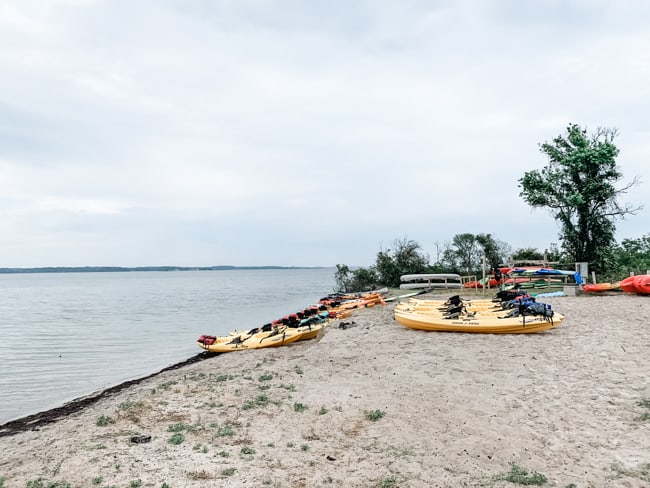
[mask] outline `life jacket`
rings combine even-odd
[[[216,340],[216,337],[214,336],[201,335],[197,341],[207,346],[214,344]]]

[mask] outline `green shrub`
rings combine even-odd
[[[374,410],[372,411],[366,411],[365,413],[366,419],[374,422],[384,417],[386,413],[380,410]]]
[[[169,425],[167,431],[170,432],[181,432],[187,430],[191,430],[189,425],[182,423],[176,423],[178,424],[173,424]]]
[[[106,426],[110,424],[114,424],[115,423],[115,419],[109,416],[102,415],[97,419],[96,424],[98,426]]]
[[[544,485],[547,481],[546,476],[537,472],[533,472],[529,474],[527,470],[514,464],[511,464],[511,471],[500,478],[506,481],[526,485]]]
[[[221,427],[217,427],[216,435],[220,437],[227,436],[232,436],[234,435],[234,431],[230,425],[225,425]]]
[[[391,477],[380,480],[377,485],[377,488],[393,488],[398,486],[397,483],[397,479],[393,476],[391,476]]]
[[[140,408],[144,406],[144,402],[142,401],[132,402],[134,401],[125,401],[127,402],[123,402],[118,405],[118,409],[122,411],[127,411],[133,408]]]
[[[62,481],[47,481],[42,478],[37,478],[39,479],[27,481],[26,488],[71,488],[70,482]]]
[[[175,432],[168,440],[169,443],[174,445],[178,445],[184,442],[185,438],[183,434],[180,432]]]

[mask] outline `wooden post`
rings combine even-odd
[[[483,256],[482,263],[483,284],[482,291],[483,289],[483,294],[485,297],[486,283],[486,258],[487,257]]]

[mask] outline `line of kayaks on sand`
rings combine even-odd
[[[380,292],[361,294],[333,294],[320,299],[318,304],[263,325],[249,330],[233,330],[226,336],[201,335],[197,341],[198,346],[209,352],[228,352],[240,350],[276,347],[292,343],[316,338],[319,334],[331,321],[348,317],[356,310],[366,308],[385,303]]]
[[[533,333],[555,328],[562,322],[564,316],[552,310],[550,305],[538,302],[523,290],[499,291],[493,299],[464,299],[457,295],[445,300],[421,300],[413,297],[424,293],[421,291],[384,299],[381,292],[345,295],[339,294],[329,295],[321,299],[318,304],[250,330],[234,330],[225,336],[201,335],[197,341],[198,346],[209,352],[219,353],[280,346],[316,338],[332,321],[348,317],[356,310],[370,307],[403,298],[394,308],[394,319],[400,324],[412,329],[436,331],[484,333]]]

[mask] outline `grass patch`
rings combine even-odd
[[[526,469],[512,463],[510,472],[500,476],[497,479],[524,485],[543,485],[547,483],[547,478],[543,474],[536,472],[529,473]]]
[[[265,381],[269,381],[273,379],[273,374],[269,373],[264,373],[266,374],[261,375],[258,380],[261,382]]]
[[[243,447],[242,449],[241,447],[240,453],[244,455],[252,455],[256,453],[255,449],[250,447]]]
[[[328,413],[328,409],[324,408],[326,407],[321,407],[318,413],[319,415],[323,415]]]
[[[232,467],[231,468],[227,468],[223,470],[222,470],[221,474],[224,476],[233,476],[236,472],[236,468]]]
[[[62,481],[48,481],[41,478],[34,480],[29,480],[26,484],[26,488],[71,488],[70,482]],[[3,481],[4,484],[4,478]]]
[[[294,369],[297,374],[301,375],[305,374],[304,373],[303,369],[299,366],[296,366]]]
[[[242,406],[242,410],[249,410],[258,407],[263,407],[269,404],[270,400],[266,394],[262,394],[257,396],[254,400],[249,400],[245,402]]]
[[[118,409],[121,411],[128,411],[128,410],[141,408],[145,405],[143,401],[135,401],[137,402],[129,401],[125,401],[127,402],[123,402],[118,405]]]
[[[110,425],[115,423],[115,419],[109,416],[103,415],[102,415],[97,419],[96,424],[98,426],[102,426],[102,427]]]
[[[296,390],[296,388],[294,384],[284,385],[286,384],[281,384],[280,387],[281,388],[285,389],[291,392],[295,392]]]
[[[391,477],[380,480],[377,484],[377,488],[393,488],[398,486],[397,483],[397,479],[393,476],[391,476]]]
[[[130,488],[140,488],[142,485],[142,481],[139,479],[135,480],[131,480],[129,484]]]
[[[182,431],[192,432],[196,430],[196,427],[191,425],[182,422],[178,423],[169,425],[167,431],[170,432],[184,432]]]
[[[255,402],[257,406],[264,406],[268,405],[269,401],[269,399],[267,395],[265,394],[261,394],[256,397]]]
[[[228,381],[233,379],[233,376],[228,374],[222,374],[215,377],[215,382],[223,382]]]
[[[217,429],[216,430],[215,434],[219,437],[232,436],[234,435],[234,431],[231,426],[227,424],[222,426],[220,426],[216,423],[214,423],[210,426]]]
[[[210,473],[204,470],[200,470],[202,471],[197,471],[188,473],[188,477],[193,480],[205,480],[212,479],[213,477]]]
[[[612,464],[611,469],[613,473],[612,478],[617,479],[624,477],[636,478],[643,481],[650,481],[650,462],[645,464],[641,464],[637,469],[628,469],[618,464]]]
[[[308,408],[308,406],[301,403],[296,402],[293,406],[294,411],[299,412],[303,412],[307,410]]]
[[[648,410],[644,412],[636,419],[642,421],[646,421],[650,420],[650,398],[645,398],[638,401],[637,405],[643,408],[644,408]]]
[[[205,403],[204,402],[204,407],[211,409],[214,408],[218,408],[223,407],[224,404],[221,402],[217,402],[211,401],[213,402]]]
[[[158,390],[164,390],[162,391],[168,390],[172,386],[177,384],[177,381],[173,380],[171,380],[160,384],[155,388],[152,390],[152,394],[156,394]]]
[[[220,451],[217,455],[223,458],[228,458],[230,455],[230,453],[226,451]]]
[[[93,477],[92,484],[94,485],[98,485],[102,483],[103,481],[103,477],[99,476],[94,478]]]
[[[385,412],[384,412],[380,410],[374,410],[370,411],[366,411],[365,414],[366,419],[373,422],[377,421],[385,416]]]
[[[176,432],[168,439],[168,443],[169,443],[173,445],[178,445],[184,442],[185,441],[185,437],[183,433],[181,432]]]
[[[170,432],[181,432],[186,429],[186,425],[183,423],[176,423],[178,424],[173,424],[169,425],[167,431]]]

